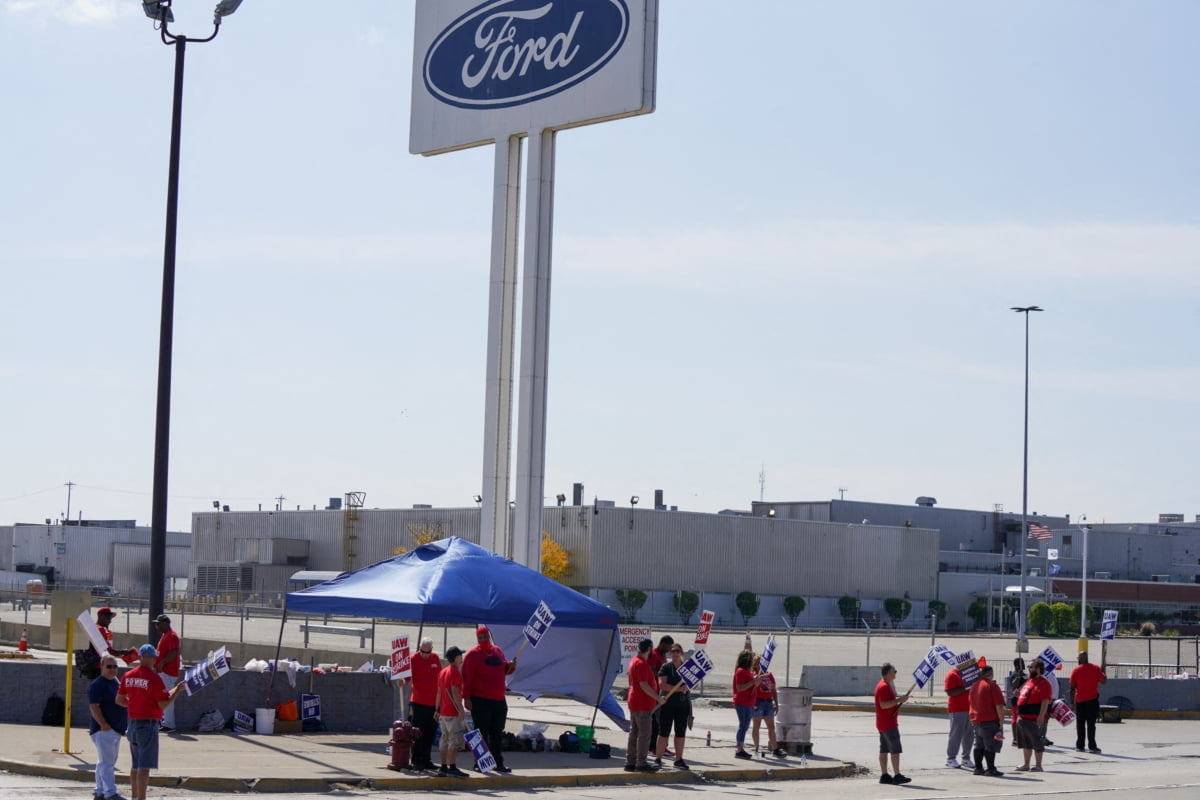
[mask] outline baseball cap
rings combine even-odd
[[[97,609],[97,615],[105,614],[112,615],[116,615],[117,612],[113,611],[111,607],[105,606]]]
[[[155,622],[164,622],[170,624],[171,622],[170,617],[165,614],[161,614],[156,617]]]
[[[139,657],[146,658],[152,658],[157,657],[158,653],[154,645],[148,643],[141,646],[138,651]]]
[[[490,632],[487,626],[482,624],[477,626],[476,633],[476,637],[486,636],[490,636]]]

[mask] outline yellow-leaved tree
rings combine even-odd
[[[406,523],[406,528],[412,536],[414,548],[445,538],[445,530],[441,522],[427,522],[423,523]],[[409,551],[402,545],[394,548],[393,555],[401,555]]]
[[[542,531],[540,558],[541,573],[558,582],[565,584],[574,571],[571,561],[571,552],[566,550],[562,546],[552,539],[548,531]]]

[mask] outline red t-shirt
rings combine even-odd
[[[161,720],[163,712],[158,703],[169,698],[169,694],[160,676],[150,667],[139,665],[126,673],[120,680],[118,694],[126,697],[129,720],[148,719]]]
[[[1075,688],[1075,702],[1083,702],[1097,699],[1099,695],[1099,687],[1103,673],[1098,665],[1091,663],[1077,665],[1072,671],[1068,682]]]
[[[441,669],[441,663],[437,654],[432,652],[427,656],[419,651],[411,657],[412,683],[411,702],[427,706],[436,706],[438,702],[438,682]]]
[[[1029,679],[1020,689],[1016,703],[1018,716],[1027,719],[1037,719],[1040,710],[1035,710],[1031,712],[1020,712],[1020,706],[1031,705],[1039,705],[1042,701],[1051,699],[1051,690],[1047,681],[1040,676]]]
[[[179,652],[180,640],[174,629],[169,629],[161,634],[157,647],[159,653],[164,654],[171,650],[177,651],[170,661],[164,662],[161,656],[155,660],[155,667],[163,673],[173,677],[178,677],[181,664],[181,657]]]
[[[970,720],[974,723],[990,721],[1000,722],[995,706],[1005,706],[1005,699],[1002,690],[993,680],[980,679],[971,688],[965,696],[969,698],[970,714]]]
[[[884,732],[898,727],[898,721],[899,705],[886,709],[882,708],[882,703],[897,699],[894,688],[885,680],[881,679],[875,688],[874,699],[877,731]]]
[[[760,673],[761,679],[756,694],[756,700],[770,700],[774,698],[774,694],[775,680],[773,675],[768,671]]]
[[[968,692],[963,692],[957,695],[947,697],[947,708],[949,713],[964,712],[970,711],[970,700]],[[961,674],[958,669],[951,669],[947,674],[944,683],[944,689],[948,692],[953,689],[959,689],[964,687],[964,683],[962,679]]]
[[[629,690],[628,695],[628,705],[631,712],[640,711],[651,711],[658,707],[655,697],[648,696],[641,686],[641,682],[647,682],[656,692],[658,687],[658,680],[647,659],[637,654],[631,661],[628,671]]]
[[[452,664],[440,670],[436,683],[438,714],[442,716],[457,717],[459,712],[450,698],[450,689],[456,685],[462,698],[463,678],[459,668]]]
[[[484,699],[500,701],[505,699],[506,688],[505,677],[511,670],[500,647],[490,644],[478,644],[469,651],[464,658],[462,669],[465,697],[479,697]]]
[[[751,670],[743,667],[739,667],[735,671],[733,679],[733,704],[736,706],[754,706],[756,690],[753,685],[739,692],[737,688],[739,686],[753,681],[755,676]]]

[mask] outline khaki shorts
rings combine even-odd
[[[440,749],[457,752],[463,750],[465,746],[464,733],[464,721],[462,716],[440,716],[439,721],[441,733]]]

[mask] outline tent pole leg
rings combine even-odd
[[[602,702],[605,683],[611,661],[612,648],[617,631],[615,627],[610,634],[610,641],[600,682],[600,692],[597,697],[593,710],[593,715],[591,723],[591,727],[594,729],[600,703]]]

